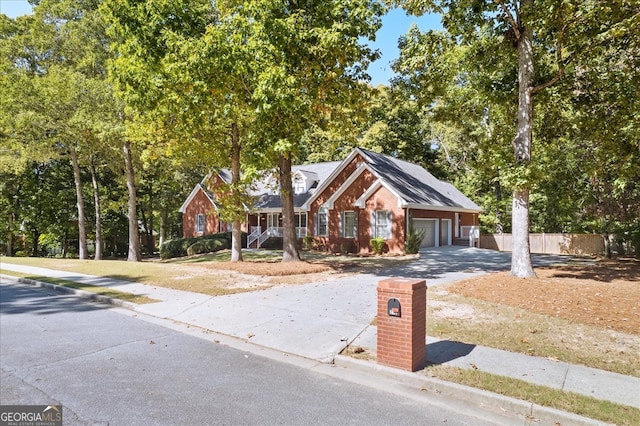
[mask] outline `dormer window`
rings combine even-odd
[[[294,193],[297,194],[301,194],[305,192],[306,192],[306,188],[305,181],[301,176],[297,175],[294,178],[293,183]]]

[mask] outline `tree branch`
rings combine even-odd
[[[514,31],[515,36],[516,40],[520,40],[521,35],[520,32],[519,28],[518,23],[511,12],[509,10],[505,4],[503,0],[494,0],[494,3],[498,5],[502,8],[503,12]]]
[[[568,24],[564,23],[566,24],[558,31],[556,45],[556,61],[558,66],[558,70],[555,76],[550,80],[540,85],[531,88],[530,90],[531,96],[553,85],[561,79],[564,75],[564,66],[562,57],[563,47],[563,38],[565,30]]]

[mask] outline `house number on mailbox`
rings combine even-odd
[[[401,317],[401,306],[399,300],[395,298],[392,298],[388,300],[388,306],[387,311],[389,316]]]

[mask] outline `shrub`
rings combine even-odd
[[[160,248],[160,255],[161,259],[168,259],[177,257],[181,257],[189,255],[213,252],[225,249],[231,249],[232,237],[231,232],[225,232],[201,236],[194,238],[175,238],[164,243]],[[247,234],[243,232],[241,238],[243,247],[246,247],[246,242]],[[196,246],[192,248],[195,244]]]
[[[406,254],[414,254],[418,253],[421,244],[423,240],[425,235],[425,231],[416,231],[413,227],[413,222],[411,220],[408,233],[405,241],[404,250]]]
[[[313,247],[314,243],[314,239],[313,235],[305,235],[307,236],[303,237],[303,249],[306,250],[311,250]]]
[[[374,253],[379,255],[383,253],[385,246],[385,240],[382,238],[375,238],[371,239],[371,245],[374,252]]]
[[[162,244],[159,251],[161,259],[166,259],[185,256],[187,255],[187,248],[196,242],[198,238],[177,238],[168,241]]]
[[[216,239],[210,238],[208,239],[202,239],[189,246],[187,250],[187,255],[191,256],[198,254],[215,252],[223,249],[227,248],[228,241],[223,238]]]

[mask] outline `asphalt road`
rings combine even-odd
[[[327,374],[231,348],[224,345],[133,317],[102,305],[85,302],[74,297],[5,281],[0,286],[0,404],[62,404],[65,425],[202,425],[269,424],[304,425],[317,424],[472,425],[495,424],[495,418],[489,414],[461,410],[457,405],[405,396],[341,379],[338,374]],[[502,422],[514,424],[513,419]],[[319,370],[332,368],[325,365]]]

